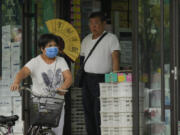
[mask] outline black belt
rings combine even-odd
[[[94,77],[92,76],[97,77],[97,76],[100,77],[104,77],[106,75],[104,74],[93,73],[85,72],[85,75],[90,76]]]

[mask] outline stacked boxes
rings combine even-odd
[[[105,74],[105,82],[117,82],[118,80],[117,81],[118,78],[117,73],[114,73],[112,72],[108,74]]]
[[[23,135],[23,129],[24,125],[23,127],[24,122],[22,120],[22,107],[21,103],[22,105],[22,100],[20,96],[1,96],[0,101],[0,110],[4,110],[0,112],[0,115],[9,116],[14,115],[18,115],[19,117],[19,118],[16,122],[14,127],[13,125],[13,131],[14,135]]]
[[[87,134],[86,131],[85,125],[84,114],[82,102],[82,89],[80,88],[71,88],[71,110],[72,108],[71,113],[71,123],[72,131],[72,135],[85,135]]]
[[[133,131],[133,121],[132,102],[132,79],[129,79],[129,77],[132,77],[130,73],[128,73],[128,76],[126,73],[121,73],[122,76],[122,74],[127,77],[122,81],[117,83],[100,83],[100,93],[101,113],[101,134],[104,135],[131,135],[133,134],[132,129]]]
[[[22,97],[20,96],[13,96],[12,99],[12,106],[13,114],[16,115],[18,114],[19,118],[17,122],[16,120],[16,123],[14,127],[13,128],[14,134],[17,135],[23,135],[24,125],[24,121],[22,119]]]
[[[131,73],[121,73],[117,72],[117,73],[112,72],[110,73],[105,74],[105,82],[107,83],[122,82],[127,82],[125,81],[130,82],[132,81],[132,77]]]
[[[2,75],[0,81],[0,115],[9,116],[13,115],[17,115],[19,116],[19,120],[17,121],[15,126],[13,126],[13,131],[14,135],[23,135],[24,124],[22,120],[22,100],[18,92],[14,92],[10,91],[10,85],[11,85],[16,73],[19,71],[21,62],[20,63],[21,49],[21,41],[22,43],[21,35],[22,28],[18,25],[5,25],[3,26],[2,27],[2,44],[1,48],[2,52],[2,62],[1,60],[2,65],[1,69],[2,71]]]

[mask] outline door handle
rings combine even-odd
[[[177,80],[177,75],[178,75],[177,71],[177,67],[175,65],[174,69],[171,70],[171,73],[174,74],[174,80]]]

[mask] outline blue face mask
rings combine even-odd
[[[49,58],[53,58],[57,56],[58,52],[58,48],[56,47],[47,47],[49,48],[45,48],[46,52],[46,56]]]

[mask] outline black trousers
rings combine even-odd
[[[86,128],[87,130],[88,135],[101,135],[100,124],[100,98],[99,100],[100,92],[99,83],[102,82],[104,82],[104,74],[97,74],[85,73],[83,83],[82,93],[83,95],[82,101],[83,99],[83,104],[85,115]]]

